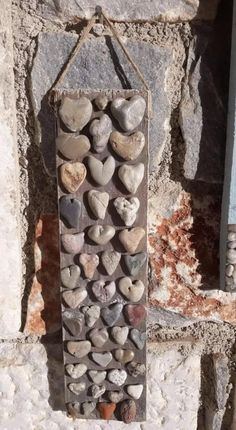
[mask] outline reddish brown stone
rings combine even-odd
[[[101,418],[107,420],[109,420],[112,416],[116,408],[116,404],[115,403],[99,402],[98,405],[98,409],[100,413]]]
[[[125,306],[125,313],[131,325],[135,327],[139,326],[141,322],[142,322],[146,315],[146,310],[144,306],[142,305],[134,305],[130,304]]]
[[[133,422],[136,416],[136,405],[134,401],[132,400],[126,400],[121,403],[120,412],[121,418],[125,423],[129,423]]]

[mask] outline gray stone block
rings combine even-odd
[[[54,134],[55,126],[54,116],[48,107],[47,96],[49,90],[55,81],[60,71],[67,59],[77,40],[76,36],[65,33],[41,33],[38,39],[38,47],[31,75],[32,85],[32,98],[39,127],[39,133],[45,165],[50,174],[55,174],[55,138]],[[116,42],[109,37],[92,38],[85,42],[68,73],[64,82],[63,88],[68,89],[88,88],[95,89],[104,89],[141,88],[142,84]],[[165,79],[168,68],[172,60],[172,53],[170,49],[150,45],[144,42],[128,40],[125,44],[134,60],[141,70],[152,92],[153,110],[153,118],[150,123],[150,171],[156,170],[166,137],[167,130],[165,124],[170,120],[170,104],[165,91]]]

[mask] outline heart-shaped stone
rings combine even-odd
[[[127,366],[128,373],[132,376],[136,378],[136,377],[140,376],[144,376],[146,371],[146,367],[143,363],[139,363],[135,361],[131,361]]]
[[[110,420],[116,408],[116,404],[114,403],[103,402],[99,402],[98,404],[98,408],[100,415],[101,418],[105,420]]]
[[[73,418],[73,419],[81,417],[80,416],[80,404],[79,402],[76,402],[72,403],[67,403],[67,408],[69,416]]]
[[[136,416],[137,410],[134,400],[126,399],[121,403],[120,410],[120,415],[123,422],[128,424],[134,421]]]
[[[87,296],[87,292],[85,289],[81,288],[79,288],[72,290],[63,292],[62,295],[64,301],[70,308],[74,309],[78,307],[85,299]]]
[[[69,390],[75,394],[78,395],[83,391],[85,390],[86,386],[87,385],[83,382],[79,382],[81,383],[70,383],[68,386]]]
[[[62,164],[60,167],[60,175],[61,181],[66,190],[70,193],[75,193],[80,187],[84,181],[86,176],[87,172],[86,168],[84,164],[77,161],[76,162],[66,163]]]
[[[119,391],[110,391],[106,394],[108,395],[108,399],[112,402],[115,403],[119,403],[123,398],[123,392]]]
[[[125,255],[124,258],[125,263],[130,275],[134,276],[138,275],[139,272],[145,263],[147,259],[147,255],[144,253],[138,253],[140,254],[130,255]]]
[[[128,229],[122,230],[119,234],[119,239],[122,244],[126,250],[127,251],[131,253],[135,253],[139,246],[141,241],[145,236],[145,231],[143,228],[139,227],[135,227],[129,230]]]
[[[113,100],[111,104],[111,111],[113,115],[117,120],[119,124],[124,131],[133,131],[141,122],[145,113],[146,105],[145,99],[139,95],[134,95],[129,101],[121,97],[118,97]]]
[[[117,211],[121,218],[124,222],[126,226],[132,226],[136,219],[137,213],[139,209],[140,205],[139,199],[136,197],[132,197],[128,199],[127,199],[123,197],[119,197],[114,200],[114,205]]]
[[[91,305],[93,306],[83,306],[81,310],[85,317],[85,321],[87,326],[91,328],[91,326],[92,328],[100,316],[100,307],[96,305]]]
[[[91,342],[86,340],[87,341],[68,341],[67,344],[67,349],[70,354],[73,355],[78,358],[81,358],[85,356],[90,352],[91,348]]]
[[[110,143],[114,151],[122,158],[127,161],[131,161],[137,159],[138,157],[141,153],[145,145],[145,138],[144,134],[140,131],[136,132],[129,136],[126,136],[122,134],[117,131],[115,131],[111,133],[110,138]]]
[[[114,281],[110,282],[111,283],[106,283],[102,280],[97,280],[92,286],[92,290],[94,295],[99,302],[104,303],[105,303],[111,300],[111,299],[114,295],[116,291],[116,286]]]
[[[121,254],[118,252],[113,250],[111,251],[104,251],[101,256],[102,263],[108,275],[112,275],[115,271],[119,263],[121,258]]]
[[[141,324],[144,319],[146,316],[146,310],[144,306],[142,305],[136,305],[130,304],[125,306],[125,314],[129,322],[132,326],[136,327]]]
[[[130,301],[133,302],[137,302],[142,298],[145,288],[144,284],[141,280],[133,281],[128,277],[123,277],[119,282],[119,289],[124,296]]]
[[[144,175],[145,168],[143,163],[140,163],[136,165],[128,165],[124,164],[119,168],[118,173],[119,178],[126,188],[131,194],[135,194],[137,191],[143,179]]]
[[[132,350],[120,349],[121,348],[114,350],[114,356],[117,361],[123,364],[125,364],[133,360],[134,356],[134,352]]]
[[[90,370],[88,373],[90,377],[95,384],[99,384],[103,382],[105,380],[107,372],[105,371]]]
[[[143,333],[136,329],[132,329],[130,333],[130,337],[134,343],[137,347],[138,349],[142,350],[144,347],[146,339],[146,333],[143,332]]]
[[[80,252],[84,244],[84,234],[83,232],[81,233],[69,234],[65,234],[61,235],[61,240],[64,250],[68,253],[72,254],[76,254]]]
[[[99,110],[105,110],[105,107],[106,109],[108,103],[108,99],[106,95],[102,94],[99,94],[95,99],[95,104]]]
[[[73,228],[79,228],[80,221],[81,207],[81,202],[77,199],[70,196],[62,196],[59,203],[60,213],[61,218],[66,225]]]
[[[98,119],[94,119],[91,123],[89,130],[89,131],[93,138],[93,149],[98,153],[99,153],[103,152],[108,142],[110,135],[112,131],[112,124],[111,120],[107,114],[102,114],[100,118]]]
[[[125,370],[121,369],[114,369],[108,372],[108,380],[112,383],[116,385],[120,386],[124,384],[127,378],[127,373]]]
[[[107,158],[104,163],[96,158],[92,156],[88,156],[88,164],[92,178],[94,179],[96,183],[103,186],[107,184],[111,179],[114,173],[115,169],[115,159],[111,156],[107,157]]]
[[[76,99],[74,99],[67,97],[63,97],[59,110],[59,114],[61,119],[68,129],[74,132],[79,131],[88,123],[92,115],[93,107],[92,109],[92,104],[88,98],[83,96]]]
[[[67,364],[66,366],[66,370],[69,375],[74,379],[78,379],[79,378],[85,374],[87,370],[87,366],[85,364],[81,363],[77,364]]]
[[[92,352],[92,359],[95,360],[93,361],[99,365],[99,366],[104,367],[108,366],[112,359],[112,354],[109,352],[98,353],[94,352],[93,354]]]
[[[99,264],[99,257],[95,254],[81,254],[79,258],[79,261],[83,268],[84,274],[87,279],[92,279],[94,275],[96,269]]]
[[[81,406],[82,412],[82,413],[85,417],[89,417],[96,407],[96,403],[94,402],[83,402]]]
[[[103,308],[101,312],[101,315],[104,320],[108,326],[113,326],[118,320],[120,316],[123,306],[121,303],[116,303],[108,307]]]
[[[105,245],[114,237],[115,233],[115,229],[113,226],[107,225],[100,225],[96,224],[98,225],[93,225],[93,226],[89,228],[88,233],[89,238],[99,245]]]
[[[106,214],[107,207],[109,202],[109,194],[105,192],[100,192],[96,190],[90,190],[88,193],[88,202],[91,209],[96,218],[100,219],[104,219]]]
[[[143,391],[143,385],[141,384],[137,384],[133,385],[128,385],[127,388],[127,393],[134,399],[138,399],[140,398]]]
[[[71,334],[76,337],[82,332],[84,321],[83,317],[80,312],[76,311],[72,311],[72,310],[67,309],[63,312],[62,317],[63,315],[63,322],[65,327],[70,333]]]
[[[63,133],[58,136],[56,140],[56,144],[57,148],[64,157],[70,160],[73,160],[82,159],[87,152],[89,151],[90,147],[91,146],[88,138],[84,135],[76,134]]]
[[[117,344],[122,345],[124,345],[127,339],[129,331],[129,328],[127,327],[120,327],[116,326],[111,329],[111,333],[113,338]]]
[[[63,268],[61,271],[61,281],[64,287],[66,287],[72,289],[76,287],[81,272],[79,267],[75,265],[71,265],[71,266]]]
[[[99,348],[103,346],[107,341],[109,337],[107,330],[108,329],[103,328],[99,329],[98,328],[94,328],[89,334],[89,337],[91,341],[94,346]]]
[[[91,387],[91,393],[92,397],[96,399],[102,396],[106,390],[105,384],[100,386],[96,384],[93,384]]]

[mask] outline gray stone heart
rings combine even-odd
[[[141,153],[145,145],[145,138],[144,134],[140,131],[136,132],[129,136],[124,135],[117,131],[113,131],[110,136],[110,143],[114,151],[122,158],[127,161],[131,161],[137,159]]]
[[[75,162],[65,163],[61,165],[59,171],[60,171],[60,175],[61,181],[65,189],[70,193],[75,193],[80,187],[84,181],[86,176],[87,172],[86,168],[84,164],[78,161]]]
[[[94,402],[83,402],[81,406],[83,415],[86,417],[89,417],[96,407],[96,403]]]
[[[91,209],[96,218],[100,219],[104,219],[106,214],[107,207],[109,202],[109,194],[105,192],[100,192],[96,190],[90,190],[88,193],[88,202]]]
[[[119,168],[118,173],[119,178],[126,188],[131,194],[135,194],[137,191],[143,179],[144,175],[145,168],[143,163],[139,163],[136,165],[128,165],[124,164]]]
[[[94,119],[91,123],[89,130],[89,131],[93,138],[93,149],[98,153],[99,153],[103,152],[108,142],[110,135],[112,131],[112,123],[108,115],[103,113],[99,119]]]
[[[103,328],[101,329],[95,328],[89,333],[89,337],[94,346],[99,348],[103,346],[107,341],[109,337],[107,330],[108,329]]]
[[[69,195],[65,196],[62,196],[60,199],[59,205],[61,218],[65,224],[70,225],[68,226],[74,228],[78,229],[80,224],[81,207],[81,203],[78,199],[74,198]]]
[[[108,326],[112,326],[117,322],[120,317],[121,312],[123,308],[123,305],[120,303],[116,303],[108,307],[102,309],[101,314],[102,317]]]
[[[59,113],[60,117],[69,130],[76,132],[81,130],[89,121],[92,115],[93,107],[92,109],[92,104],[88,98],[83,96],[75,99],[67,97],[63,98],[59,109]]]
[[[84,135],[76,134],[63,133],[58,136],[56,140],[56,144],[57,148],[64,157],[70,160],[73,160],[82,159],[87,152],[89,151],[90,147],[91,146],[88,138]]]
[[[137,347],[138,349],[142,350],[144,347],[146,339],[146,333],[143,333],[136,329],[132,329],[130,333],[130,337],[134,343]]]
[[[81,254],[79,258],[79,261],[82,266],[83,266],[84,274],[87,279],[92,279],[94,275],[96,269],[99,264],[99,257],[95,254]]]
[[[108,103],[108,99],[106,95],[104,94],[99,94],[95,99],[95,104],[99,110],[105,110],[105,107],[106,109]]]
[[[99,245],[105,245],[114,237],[115,233],[115,229],[113,226],[107,225],[100,225],[96,224],[98,225],[93,225],[93,226],[89,228],[88,233],[89,238]]]
[[[119,289],[124,296],[130,301],[133,302],[137,302],[142,298],[145,288],[144,284],[141,280],[133,281],[128,277],[123,277],[119,282]]]
[[[102,263],[108,275],[112,275],[115,271],[119,263],[121,258],[121,254],[118,252],[113,250],[111,251],[104,251],[101,256]]]
[[[114,356],[117,361],[123,364],[125,364],[133,360],[134,356],[134,352],[132,350],[122,349],[119,348],[114,351]]]
[[[136,219],[137,213],[139,209],[140,205],[139,199],[136,197],[132,197],[128,199],[127,199],[123,197],[119,197],[114,200],[114,205],[117,211],[121,218],[124,222],[126,226],[132,226]]]
[[[68,341],[67,344],[67,349],[70,354],[73,355],[78,358],[81,358],[85,356],[90,352],[91,348],[91,342],[86,340],[87,341]]]
[[[66,287],[72,289],[76,287],[78,279],[79,279],[80,275],[81,272],[79,267],[75,265],[71,265],[71,266],[63,268],[61,271],[61,281],[64,287]]]
[[[61,240],[64,250],[68,253],[72,254],[76,254],[80,252],[84,244],[84,232],[80,233],[70,234],[65,234],[61,235]]]
[[[106,283],[102,280],[98,280],[92,285],[92,289],[93,293],[98,301],[104,303],[105,303],[111,300],[111,299],[114,295],[116,291],[116,286],[114,281],[110,282],[111,283]]]
[[[136,400],[140,398],[143,391],[143,385],[141,384],[136,384],[134,385],[128,385],[127,388],[127,392],[130,396],[131,397]]]
[[[111,329],[111,333],[113,338],[117,344],[122,345],[124,345],[127,339],[129,331],[129,328],[127,327],[120,327],[116,326]]]
[[[143,228],[139,227],[135,227],[129,230],[128,229],[122,230],[119,234],[119,239],[122,244],[126,250],[127,251],[131,253],[135,253],[139,246],[141,241],[145,236],[145,231]]]
[[[63,299],[68,306],[73,309],[77,308],[85,299],[87,296],[87,292],[85,289],[81,288],[79,288],[72,290],[68,291],[64,291],[62,294]]]
[[[125,370],[121,369],[114,369],[108,372],[108,377],[109,381],[116,385],[120,386],[124,384],[127,378],[127,373]]]
[[[96,399],[103,395],[106,390],[106,389],[105,385],[99,386],[96,384],[95,384],[91,386],[91,391],[92,397]]]
[[[119,403],[123,398],[123,392],[119,391],[109,391],[108,393],[108,397],[111,402],[114,403]]]
[[[90,377],[95,384],[99,384],[103,382],[105,380],[107,372],[105,371],[90,370],[88,373]]]
[[[143,118],[146,107],[146,103],[144,98],[139,95],[134,95],[129,101],[121,97],[118,97],[113,100],[111,104],[111,111],[113,115],[117,120],[119,124],[124,131],[133,131],[141,122]]]
[[[72,392],[77,395],[81,393],[81,392],[85,390],[86,386],[87,385],[83,382],[79,382],[81,383],[70,383],[68,386],[68,387],[70,390]]]
[[[100,316],[100,307],[96,305],[91,305],[93,306],[83,306],[81,310],[85,317],[85,320],[88,327],[92,328]]]
[[[85,374],[87,370],[87,366],[85,364],[81,363],[77,364],[67,364],[66,366],[66,370],[69,375],[74,379],[78,379],[79,378]]]
[[[110,181],[114,173],[115,169],[115,159],[111,156],[107,157],[107,158],[104,163],[96,158],[92,156],[88,156],[88,164],[90,171],[91,175],[97,184],[104,186],[105,185]]]
[[[80,312],[76,311],[73,311],[69,309],[67,309],[62,313],[63,321],[65,327],[70,333],[71,334],[76,337],[82,332],[82,330],[84,323],[84,319]]]
[[[130,275],[135,276],[139,273],[140,269],[142,268],[145,263],[147,259],[147,255],[144,253],[138,253],[140,254],[132,255],[126,255],[124,256],[124,260]]]
[[[100,353],[93,352],[92,354],[92,358],[94,361],[96,363],[102,367],[105,367],[111,362],[112,358],[112,354],[110,352],[106,352]]]

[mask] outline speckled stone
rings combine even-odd
[[[59,152],[66,158],[70,160],[75,160],[82,159],[89,150],[91,145],[89,139],[84,135],[77,134],[61,133],[56,139],[56,145]]]
[[[60,179],[66,191],[70,193],[75,193],[80,187],[84,181],[86,176],[87,172],[86,168],[84,164],[78,161],[74,161],[76,162],[65,163],[60,166]]]
[[[129,136],[124,135],[117,131],[111,133],[109,140],[113,150],[123,159],[127,161],[131,161],[137,159],[141,153],[145,145],[145,138],[144,134],[140,131],[136,132]]]
[[[113,115],[117,120],[119,124],[124,131],[133,131],[141,122],[143,118],[146,107],[146,103],[143,97],[139,95],[136,95],[127,100],[121,97],[118,97],[113,100],[111,104],[111,111]]]
[[[139,227],[135,227],[129,230],[127,229],[121,231],[119,234],[119,239],[122,244],[126,250],[127,251],[131,253],[135,253],[139,246],[141,241],[145,236],[145,231],[143,228]]]
[[[121,258],[121,254],[118,252],[114,250],[110,251],[104,251],[101,256],[101,260],[104,267],[105,268],[108,275],[112,275],[115,271],[119,263]]]
[[[142,350],[144,347],[146,339],[146,333],[144,332],[140,332],[140,331],[136,329],[132,329],[130,333],[130,337],[138,349]]]
[[[64,97],[61,103],[59,110],[59,114],[61,119],[68,129],[74,132],[79,131],[88,123],[92,115],[93,108],[91,103],[89,99],[83,96],[75,99],[67,97]]]
[[[96,224],[96,225],[91,226],[88,231],[88,235],[90,239],[94,241],[96,244],[101,245],[105,245],[114,237],[115,233],[116,232],[114,227],[109,225],[100,225]]]
[[[70,196],[62,196],[59,202],[60,215],[63,222],[68,226],[72,228],[79,228],[81,211],[81,202],[77,199]]]
[[[113,338],[117,344],[122,345],[124,345],[127,339],[129,332],[129,328],[127,327],[120,327],[116,326],[111,329],[111,333]]]
[[[91,209],[93,213],[97,219],[104,219],[105,217],[109,201],[109,194],[105,192],[101,192],[97,190],[90,190],[88,193],[88,202]]]
[[[61,235],[61,241],[64,249],[67,253],[76,254],[80,252],[84,244],[84,234],[83,232],[81,233],[69,234],[65,234]]]
[[[76,288],[78,289],[75,289],[63,292],[62,295],[64,301],[70,308],[74,309],[78,307],[85,299],[87,296],[87,292],[85,289],[81,288]]]
[[[92,328],[100,316],[100,307],[96,305],[92,305],[90,306],[83,306],[81,310],[85,317],[85,321],[87,326],[91,328],[91,326]]]
[[[85,374],[87,370],[87,366],[83,363],[78,363],[80,364],[67,364],[65,367],[67,372],[73,379],[77,379],[84,375]]]
[[[84,276],[88,279],[92,279],[94,275],[96,269],[99,264],[99,257],[95,254],[80,254],[79,261],[83,268],[84,274]]]
[[[143,390],[143,385],[141,384],[136,384],[132,385],[128,385],[127,388],[127,392],[131,398],[136,399],[136,400],[140,398],[142,394]]]
[[[82,314],[78,311],[73,311],[69,309],[65,309],[67,310],[64,310],[62,315],[63,319],[63,323],[67,331],[71,334],[76,337],[82,332],[82,330],[84,323],[84,319]]]
[[[99,402],[98,404],[98,408],[100,415],[101,418],[105,420],[109,420],[112,416],[116,408],[116,404],[114,403],[103,402]]]
[[[61,270],[61,281],[64,287],[66,287],[72,289],[76,287],[79,279],[80,275],[81,272],[79,267],[75,265],[71,265],[71,266],[66,267]]]
[[[119,197],[115,199],[114,204],[115,207],[122,220],[123,220],[126,226],[132,226],[135,222],[140,205],[140,200],[136,197],[132,197],[128,199],[124,197]]]
[[[112,124],[111,120],[107,114],[102,114],[100,118],[98,119],[94,119],[91,123],[89,130],[90,133],[93,139],[93,148],[95,152],[99,153],[103,152],[107,145],[110,135],[112,131]]]
[[[144,253],[139,253],[135,255],[124,255],[124,259],[125,263],[130,275],[134,276],[138,275],[139,272],[145,263],[147,259],[147,255]]]
[[[114,356],[117,361],[123,364],[129,363],[129,362],[133,360],[134,356],[134,352],[132,350],[128,350],[119,348],[114,351]]]
[[[97,280],[92,286],[92,290],[94,295],[99,302],[104,303],[105,303],[111,300],[114,295],[116,291],[116,286],[114,281],[107,283],[106,282],[102,280]]]
[[[137,302],[142,298],[145,288],[144,284],[141,280],[133,281],[129,277],[125,277],[119,280],[119,289],[122,294],[130,301],[133,302]]]
[[[112,383],[116,385],[120,386],[124,384],[127,378],[127,373],[125,370],[121,369],[113,369],[108,372],[108,380]]]
[[[92,370],[91,370],[88,372],[89,376],[95,384],[99,384],[103,382],[105,380],[107,373],[106,371]]]
[[[103,162],[99,160],[93,156],[89,156],[88,159],[88,164],[91,175],[94,180],[98,185],[102,185],[103,186],[108,184],[108,183],[111,179],[114,173],[115,169],[115,159],[111,156],[107,157],[105,161]]]
[[[132,400],[124,400],[121,404],[120,410],[120,414],[123,421],[128,424],[134,421],[136,416],[136,405],[134,401]]]
[[[67,348],[68,352],[78,358],[81,358],[85,356],[90,352],[91,348],[91,342],[90,342],[86,340],[84,341],[68,341],[67,344]]]
[[[87,385],[83,382],[78,382],[80,383],[70,383],[68,386],[68,387],[70,390],[72,392],[77,395],[81,393],[81,392],[85,390],[86,386]]]
[[[146,315],[146,310],[144,306],[142,305],[136,305],[130,304],[125,306],[125,314],[130,324],[135,327],[141,324],[144,319]]]
[[[96,384],[95,384],[91,386],[91,393],[92,397],[96,399],[100,397],[105,393],[106,389],[105,385],[102,385],[100,386]]]
[[[100,352],[102,353],[97,352],[93,352],[92,354],[92,358],[99,366],[104,367],[108,366],[112,359],[112,354],[109,352]]]
[[[107,341],[109,337],[107,330],[108,329],[103,328],[99,329],[97,328],[95,328],[91,330],[89,334],[89,337],[92,343],[95,347],[101,348]]]
[[[118,171],[118,175],[121,181],[126,188],[128,192],[132,194],[136,193],[142,181],[144,176],[145,168],[143,163],[139,163],[136,165],[128,165],[124,164],[120,167]]]
[[[132,361],[126,366],[127,370],[130,375],[136,378],[139,376],[144,376],[146,371],[146,367],[145,364],[134,361]]]
[[[113,326],[118,320],[120,316],[123,306],[121,303],[117,303],[107,307],[103,308],[101,312],[101,315],[104,320],[108,326]]]

